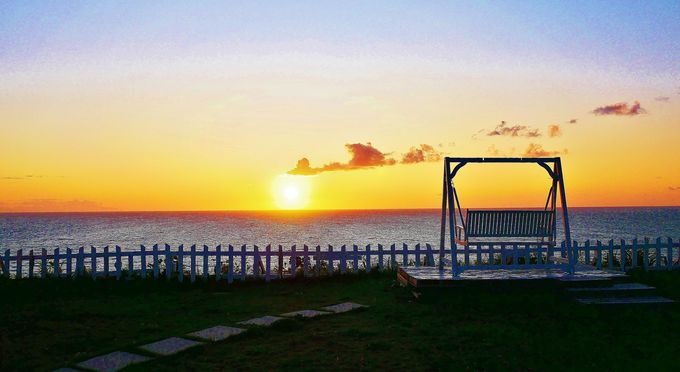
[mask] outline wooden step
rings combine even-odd
[[[643,304],[658,304],[673,303],[674,301],[670,299],[664,297],[656,296],[650,296],[648,297],[607,297],[585,298],[576,298],[577,301],[584,304],[607,305],[620,305]]]
[[[571,292],[609,292],[632,291],[641,291],[652,290],[656,288],[639,283],[618,283],[610,286],[588,287],[577,287],[565,288]]]

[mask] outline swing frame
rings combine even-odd
[[[546,202],[545,211],[549,207],[555,213],[557,202],[557,194],[559,194],[561,206],[564,237],[564,247],[566,248],[567,260],[566,264],[557,260],[558,264],[551,266],[566,269],[570,274],[574,274],[574,255],[572,251],[572,246],[567,203],[562,166],[560,157],[531,158],[481,157],[444,157],[444,167],[440,240],[440,270],[444,270],[444,259],[447,230],[446,226],[448,220],[451,255],[452,274],[456,276],[466,269],[488,269],[488,266],[481,266],[459,265],[457,259],[458,245],[462,245],[467,249],[467,245],[463,245],[456,235],[456,230],[460,228],[456,226],[457,214],[462,223],[464,220],[456,189],[453,182],[456,175],[465,165],[473,163],[535,163],[545,169],[553,181]],[[483,243],[491,245],[504,244],[513,245],[518,243],[499,241],[501,242]],[[551,234],[556,235],[554,224]],[[547,243],[531,243],[534,245]],[[555,224],[555,217],[551,222]]]

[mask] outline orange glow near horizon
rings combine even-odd
[[[302,6],[284,2],[278,5],[176,2],[171,7],[146,1],[112,5],[98,2],[7,3],[0,14],[0,192],[0,212],[93,211],[299,210],[440,208],[443,156],[516,156],[559,153],[563,160],[569,206],[680,206],[680,70],[678,64],[680,29],[676,3],[657,2],[614,7],[604,2],[575,3],[558,7],[531,2],[470,2],[464,6],[444,2],[382,3],[378,1],[347,5],[340,2]],[[466,167],[456,180],[464,207],[541,206],[550,185],[541,169],[513,165]],[[609,14],[605,22],[582,14]],[[389,13],[390,22],[378,22]]]

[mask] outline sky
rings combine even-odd
[[[218,2],[130,1],[0,1],[0,212],[45,211],[215,210],[437,208],[441,202],[443,156],[562,156],[569,206],[680,205],[680,1],[370,1]],[[470,165],[455,179],[463,207],[541,207],[550,182],[545,172],[536,165]]]

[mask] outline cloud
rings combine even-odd
[[[666,96],[660,96],[653,98],[656,100],[654,101],[664,102],[668,102],[670,101],[670,97]]]
[[[347,163],[333,162],[326,164],[321,167],[312,167],[308,159],[304,157],[298,160],[296,167],[286,173],[293,175],[301,175],[308,176],[330,171],[346,171],[396,165],[397,164],[415,164],[425,162],[435,162],[439,161],[444,157],[441,152],[436,151],[434,147],[428,144],[422,144],[416,147],[411,147],[407,153],[403,154],[402,159],[398,162],[394,159],[389,157],[390,154],[381,152],[370,143],[364,144],[359,143],[351,144],[346,144],[345,146],[350,155],[350,159]]]
[[[4,176],[0,177],[0,180],[24,180],[41,178],[45,177],[41,175],[37,175],[29,174],[30,175],[18,176]]]
[[[376,149],[370,142],[366,144],[357,143],[353,144],[346,144],[345,146],[351,157],[348,163],[333,162],[318,168],[311,167],[308,158],[301,158],[297,163],[295,168],[286,173],[296,175],[313,175],[328,171],[353,170],[393,165],[396,164],[396,160],[386,156],[388,155]]]
[[[100,211],[113,210],[96,201],[80,199],[30,199],[28,200],[18,201],[0,202],[0,211],[5,212],[71,212]]]
[[[538,129],[532,129],[524,125],[520,125],[508,126],[506,122],[502,120],[501,124],[497,125],[494,130],[490,131],[485,135],[490,136],[500,136],[521,137],[525,137],[532,138],[539,137],[542,135]]]
[[[634,116],[648,112],[640,105],[639,101],[635,101],[632,105],[629,106],[628,103],[622,102],[604,106],[595,109],[591,112],[596,115],[606,115],[629,116]]]
[[[403,164],[411,164],[423,162],[436,162],[442,160],[442,154],[438,152],[431,146],[427,144],[421,144],[419,148],[415,147],[411,147],[409,151],[403,155],[401,162]]]
[[[552,125],[549,125],[548,128],[548,136],[552,138],[553,137],[557,137],[562,135],[562,132],[560,126],[556,124]]]
[[[570,124],[575,124],[577,123],[577,119],[571,119],[567,122]]]
[[[545,157],[554,156],[562,154],[566,154],[568,152],[565,148],[563,151],[549,151],[544,149],[542,145],[533,143],[530,143],[529,145],[522,155],[524,157]]]
[[[675,186],[677,187],[671,186],[670,186],[667,188],[671,191],[680,191],[680,186]]]

